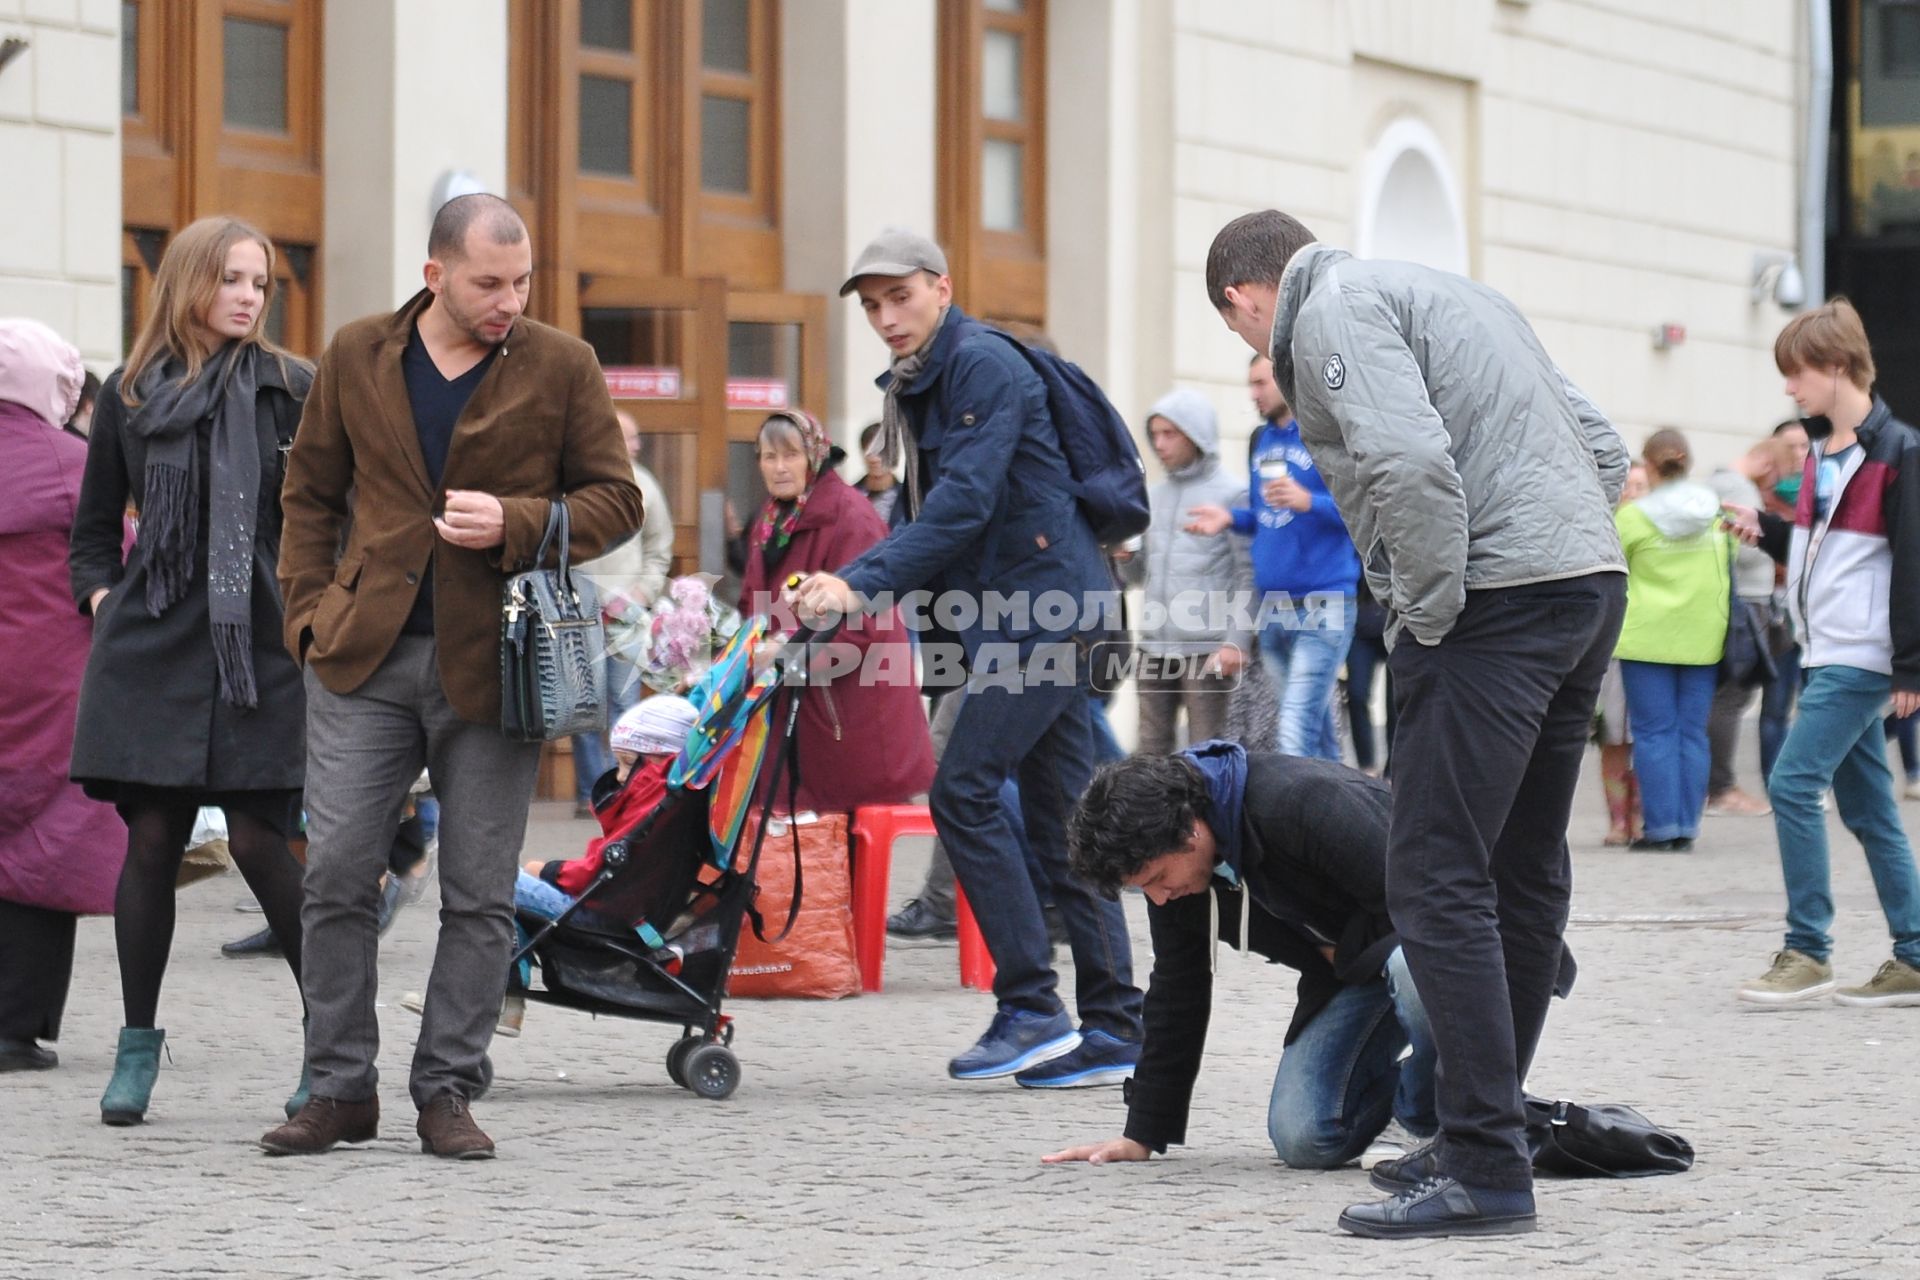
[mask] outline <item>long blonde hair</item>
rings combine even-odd
[[[267,339],[264,328],[276,291],[274,246],[268,237],[247,223],[231,216],[217,215],[196,220],[174,236],[166,248],[157,273],[150,312],[123,366],[119,387],[120,400],[130,408],[139,403],[135,388],[148,367],[170,355],[185,365],[184,383],[197,378],[207,359],[224,340],[210,348],[203,318],[220,287],[229,253],[235,244],[253,240],[265,254],[267,282],[262,306],[251,331],[238,340],[242,345],[255,345],[284,361],[291,355]]]

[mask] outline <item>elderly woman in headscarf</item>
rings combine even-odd
[[[802,694],[797,743],[800,779],[795,809],[848,812],[863,805],[905,802],[928,789],[934,768],[928,725],[920,700],[907,633],[895,609],[851,619],[809,659],[812,678]],[[794,624],[790,607],[780,604],[781,587],[791,576],[835,571],[886,537],[887,527],[868,501],[840,478],[832,466],[836,453],[820,423],[805,411],[787,410],[769,415],[756,438],[759,468],[769,496],[752,529],[742,581],[741,612],[767,615],[790,633]],[[769,779],[784,806],[786,780]]]
[[[52,1068],[58,1056],[37,1042],[57,1040],[71,977],[77,915],[111,913],[127,832],[112,806],[91,800],[67,777],[79,693],[91,638],[90,620],[68,598],[68,544],[86,459],[86,443],[60,429],[72,416],[86,376],[78,350],[36,320],[0,319],[0,473],[7,476],[7,499],[0,503],[0,574],[9,585],[9,606],[0,612],[0,669],[12,677],[0,682],[0,1072]]]

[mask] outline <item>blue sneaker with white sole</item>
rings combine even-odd
[[[1022,1010],[999,1009],[985,1034],[968,1050],[949,1062],[949,1076],[963,1080],[986,1079],[1012,1075],[1072,1052],[1082,1039],[1064,1010],[1051,1015]]]
[[[1103,1031],[1095,1030],[1082,1033],[1080,1044],[1070,1052],[1015,1074],[1016,1083],[1025,1088],[1082,1088],[1121,1084],[1133,1074],[1141,1051],[1140,1042],[1123,1040]]]

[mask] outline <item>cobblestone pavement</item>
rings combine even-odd
[[[496,1085],[477,1112],[502,1149],[495,1162],[452,1166],[418,1154],[403,1080],[417,1021],[394,1002],[425,982],[434,916],[423,905],[404,914],[382,948],[383,1129],[376,1144],[312,1160],[268,1160],[253,1147],[297,1077],[299,1018],[288,975],[277,962],[222,960],[216,946],[259,923],[230,909],[246,892],[234,877],[186,890],[161,1017],[171,1046],[145,1127],[108,1130],[96,1118],[119,1017],[110,925],[85,921],[58,1071],[0,1078],[0,1277],[237,1276],[909,1275],[946,1274],[1276,1275],[1303,1266],[1317,1275],[1531,1275],[1561,1266],[1580,1276],[1887,1276],[1915,1274],[1920,1245],[1915,1079],[1920,1063],[1920,1010],[1743,1012],[1731,994],[1776,948],[1782,897],[1769,820],[1713,817],[1691,857],[1600,850],[1601,803],[1592,777],[1576,814],[1578,993],[1553,1013],[1531,1083],[1542,1094],[1630,1102],[1691,1138],[1700,1155],[1692,1174],[1637,1182],[1542,1184],[1539,1233],[1489,1241],[1363,1242],[1334,1228],[1340,1207],[1371,1195],[1359,1172],[1295,1172],[1277,1164],[1263,1137],[1266,1094],[1292,998],[1287,974],[1224,953],[1212,1035],[1188,1145],[1142,1166],[1042,1168],[1043,1151],[1117,1133],[1123,1114],[1116,1089],[1033,1094],[1005,1082],[956,1085],[943,1064],[986,1025],[989,998],[958,988],[951,946],[894,946],[885,993],[832,1004],[738,1002],[742,1087],[728,1103],[704,1103],[666,1080],[667,1028],[532,1007],[523,1039],[495,1041]],[[1857,847],[1834,822],[1842,978],[1863,981],[1887,954],[1887,937]],[[539,855],[569,853],[592,829],[543,804],[530,837]],[[894,898],[908,897],[925,862],[922,841],[896,859]],[[1148,967],[1143,911],[1130,902],[1142,977]]]

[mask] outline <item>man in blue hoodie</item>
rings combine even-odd
[[[1258,616],[1260,653],[1280,693],[1279,749],[1285,754],[1339,760],[1340,752],[1333,717],[1334,691],[1355,630],[1354,592],[1360,571],[1359,559],[1338,510],[1307,449],[1266,356],[1255,355],[1248,370],[1249,393],[1263,420],[1250,449],[1249,503],[1244,507],[1197,506],[1190,514],[1189,531],[1212,536],[1229,528],[1252,539],[1253,582],[1262,602]]]

